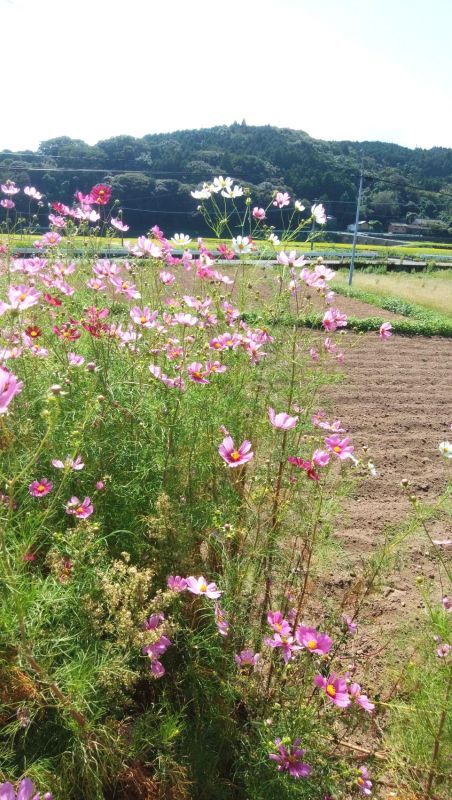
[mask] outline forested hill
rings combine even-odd
[[[364,159],[365,185],[361,219],[371,220],[374,230],[386,230],[390,221],[410,221],[418,217],[437,220],[438,233],[452,234],[452,148],[411,149],[388,143],[376,142],[326,141],[315,139],[301,131],[264,126],[256,127],[243,123],[206,129],[178,131],[168,134],[149,134],[140,139],[125,135],[103,140],[92,146],[65,136],[43,142],[37,152],[0,152],[0,180],[13,179],[19,185],[33,185],[46,194],[46,201],[71,202],[76,189],[87,191],[94,183],[107,182],[113,186],[113,198],[118,200],[133,231],[144,231],[157,222],[166,232],[201,230],[201,221],[189,192],[201,182],[209,181],[216,175],[228,175],[252,187],[255,200],[260,205],[266,205],[274,189],[286,189],[307,206],[314,201],[324,202],[331,219],[329,228],[342,229],[354,219],[361,155]]]

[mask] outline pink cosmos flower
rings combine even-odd
[[[257,664],[261,657],[259,653],[255,653],[252,649],[244,649],[238,654],[234,656],[235,661],[241,668],[246,667],[251,667],[255,668]]]
[[[175,283],[176,279],[175,275],[167,271],[161,271],[159,275],[160,279],[164,285],[171,285]]]
[[[306,749],[299,749],[300,739],[295,739],[292,745],[288,748],[283,744],[281,739],[277,738],[274,743],[277,747],[278,753],[270,753],[269,758],[277,763],[279,772],[287,772],[291,777],[298,778],[308,777],[312,770],[311,766],[302,761]]]
[[[286,206],[288,206],[290,202],[290,196],[287,192],[281,193],[283,192],[277,192],[274,200],[273,205],[281,209]]]
[[[266,217],[265,209],[257,207],[254,207],[252,213],[253,218],[259,221],[263,221]]]
[[[228,620],[224,611],[220,609],[219,605],[216,602],[214,612],[215,616],[215,620],[219,634],[226,637],[228,634],[230,625]]]
[[[203,369],[202,363],[198,362],[193,362],[188,366],[187,370],[189,378],[192,382],[203,384],[208,384],[209,380],[205,377],[207,373]]]
[[[251,451],[252,445],[249,440],[244,440],[238,449],[236,447],[231,436],[226,436],[219,447],[218,451],[223,460],[232,468],[240,466],[252,460],[254,456],[254,452]]]
[[[58,469],[65,469],[63,468],[71,469],[75,471],[79,471],[83,469],[85,465],[82,461],[81,456],[77,455],[75,459],[70,458],[72,457],[67,456],[64,462],[58,459],[53,459],[51,462],[54,467]]]
[[[125,232],[129,230],[129,226],[123,223],[123,221],[119,218],[113,218],[113,216],[110,220],[110,224],[116,229],[122,232]]]
[[[302,458],[290,456],[287,460],[292,465],[304,470],[309,478],[312,480],[317,481],[319,480],[319,474],[315,471],[313,462],[309,460],[303,460]]]
[[[142,626],[144,630],[154,630],[159,627],[161,623],[165,620],[164,613],[154,613],[144,622]]]
[[[194,594],[200,595],[204,595],[210,599],[217,599],[221,596],[222,592],[218,590],[215,583],[207,583],[205,578],[202,575],[198,578],[191,576],[186,579],[187,590]]]
[[[80,519],[84,519],[88,517],[93,513],[94,509],[89,496],[84,498],[83,502],[79,500],[76,496],[72,496],[70,500],[66,505],[66,513],[74,516]]]
[[[126,244],[126,246],[132,254],[138,257],[146,257],[161,258],[162,254],[162,249],[156,245],[151,241],[142,235],[141,237],[138,237],[136,244],[133,246]]]
[[[325,451],[320,449],[316,449],[312,456],[312,460],[315,465],[319,467],[325,467],[329,463],[330,459],[330,455]]]
[[[69,352],[68,355],[68,363],[72,366],[81,366],[83,365],[85,361],[84,357],[73,352]]]
[[[335,435],[325,438],[325,444],[330,452],[337,456],[342,461],[353,456],[354,447],[349,444],[350,438],[346,437],[341,442],[339,435],[335,434]]]
[[[345,327],[347,324],[347,315],[334,308],[330,308],[325,314],[323,318],[322,324],[325,329],[330,332],[334,332],[338,327]]]
[[[194,327],[198,321],[198,317],[188,314],[179,312],[174,315],[174,323],[179,324],[190,327]]]
[[[0,784],[0,796],[1,800],[41,800],[41,792],[35,793],[36,792],[34,783],[28,778],[24,778],[19,783],[17,791],[17,796],[12,783],[7,782]],[[42,800],[53,800],[53,795],[51,792],[47,792],[42,795]]]
[[[325,655],[331,649],[332,641],[328,635],[318,632],[316,629],[302,626],[298,626],[295,631],[295,639],[299,644],[310,652],[320,655]]]
[[[235,254],[233,250],[229,249],[227,245],[224,243],[222,243],[218,245],[217,249],[219,254],[223,259],[228,260],[232,260],[235,258]]]
[[[451,649],[451,647],[448,643],[442,642],[444,643],[440,643],[437,649],[437,654],[439,658],[447,658],[448,655]]]
[[[442,600],[441,601],[443,608],[448,612],[452,612],[452,599],[447,596],[443,596]]]
[[[52,231],[45,234],[40,241],[43,246],[55,247],[61,242],[62,238],[58,233]]]
[[[273,638],[267,637],[264,638],[264,644],[272,648],[281,648],[284,661],[286,665],[292,657],[292,653],[300,650],[302,648],[298,645],[294,644],[294,637],[290,635],[281,635],[278,633],[274,633]]]
[[[270,422],[273,426],[278,429],[287,431],[293,429],[296,425],[298,421],[299,417],[297,416],[293,417],[284,412],[276,414],[273,408],[269,407],[268,410],[268,414]]]
[[[319,354],[316,348],[310,348],[309,355],[310,353],[311,360],[315,362],[319,361]]]
[[[179,576],[174,576],[170,575],[167,579],[167,586],[171,591],[179,593],[187,589],[187,580]]]
[[[333,674],[332,674],[326,678],[319,674],[314,677],[314,682],[316,686],[324,690],[327,699],[335,705],[341,708],[345,708],[349,706],[351,702],[347,689],[347,684],[345,679]]]
[[[382,324],[379,330],[379,335],[380,339],[385,340],[389,339],[392,335],[392,325],[387,322]]]
[[[158,311],[151,312],[150,307],[145,307],[141,310],[138,306],[134,306],[130,312],[130,317],[135,323],[147,328],[155,327],[157,323],[156,324],[156,319],[158,315]]]
[[[361,692],[361,686],[357,683],[351,683],[348,690],[352,701],[369,713],[372,713],[375,708],[375,704],[372,703],[367,696]]]
[[[359,768],[360,775],[357,780],[357,784],[360,792],[367,796],[371,795],[372,791],[372,782],[370,779],[370,775],[368,770],[364,765]]]
[[[38,201],[42,200],[43,195],[38,191],[35,187],[25,186],[23,191],[25,195],[29,197]]]
[[[33,287],[22,285],[18,286],[11,286],[8,291],[8,296],[10,304],[8,308],[22,311],[37,304],[41,293],[37,292]]]
[[[0,366],[0,415],[5,413],[12,399],[22,391],[23,387],[23,382],[19,381],[16,376],[3,366]]]
[[[15,202],[8,198],[4,198],[0,200],[0,206],[7,209],[8,210],[15,208]]]
[[[37,497],[43,497],[50,493],[53,487],[53,483],[45,478],[42,478],[40,481],[36,480],[32,482],[29,486],[29,492],[32,496]]]
[[[295,249],[287,253],[281,250],[278,254],[276,259],[278,263],[284,266],[298,267],[303,266],[306,262],[304,256],[301,256],[297,258]],[[293,273],[293,274],[295,278],[295,273]]]
[[[345,614],[342,614],[341,619],[344,625],[347,629],[348,631],[351,635],[355,635],[357,631],[357,624],[353,621],[352,617],[349,616]]]
[[[282,635],[287,635],[291,633],[291,627],[288,621],[285,619],[280,611],[269,611],[267,614],[267,621],[271,628],[276,632]]]
[[[8,179],[5,183],[0,185],[1,190],[4,194],[9,195],[14,195],[20,192],[20,188],[17,187],[13,181],[9,180]]]

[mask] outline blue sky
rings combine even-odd
[[[452,4],[449,0],[320,0],[191,0],[0,0],[0,28],[2,32],[2,71],[0,147],[13,149],[36,148],[40,141],[65,134],[91,143],[120,133],[141,136],[147,133],[230,124],[235,120],[297,128],[321,139],[386,140],[412,147],[452,146],[452,50],[450,43]]]

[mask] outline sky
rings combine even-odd
[[[452,2],[445,0],[190,0],[0,0],[0,29],[2,33],[2,60],[0,149],[36,149],[41,141],[63,135],[93,143],[122,133],[140,137],[145,134],[232,124],[245,118],[247,125],[270,125],[300,129],[319,139],[383,140],[411,147],[452,146]]]

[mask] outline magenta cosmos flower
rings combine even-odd
[[[298,421],[299,417],[297,416],[293,417],[284,412],[276,414],[273,408],[269,407],[268,412],[269,419],[272,426],[278,429],[287,431],[293,429],[296,425]]]
[[[292,631],[291,626],[287,620],[285,619],[280,611],[269,611],[267,614],[267,621],[273,630],[282,635],[289,635]]]
[[[382,324],[379,330],[379,335],[380,339],[385,340],[389,339],[392,335],[392,325],[387,322]]]
[[[53,796],[52,793],[48,792],[41,796],[40,792],[35,793],[35,785],[29,778],[25,778],[20,781],[17,791],[17,795],[12,783],[8,782],[0,784],[0,800],[42,800],[53,800]]]
[[[50,493],[53,487],[53,483],[45,478],[41,478],[41,480],[36,480],[32,482],[29,486],[29,492],[32,496],[37,497],[43,497]]]
[[[15,396],[21,392],[23,388],[23,384],[16,376],[3,366],[0,366],[0,415],[6,412],[11,401]]]
[[[318,655],[324,655],[331,649],[332,641],[328,635],[318,632],[316,629],[302,626],[297,626],[295,633],[295,638],[298,643],[307,650]]]
[[[64,462],[59,459],[53,459],[51,462],[54,467],[58,469],[65,469],[63,468],[71,469],[75,471],[79,471],[83,469],[85,465],[82,461],[81,456],[77,455],[75,459],[70,458],[72,457],[67,456]]]
[[[302,458],[290,456],[287,460],[291,465],[295,466],[300,469],[303,469],[311,480],[318,481],[319,479],[319,474],[315,471],[314,464],[309,460],[303,460]]]
[[[324,690],[327,699],[340,708],[345,708],[349,706],[351,702],[347,689],[347,685],[345,679],[333,674],[332,674],[326,678],[319,674],[314,677],[314,682],[316,686]]]
[[[277,763],[279,772],[283,772],[287,771],[289,775],[295,778],[309,777],[312,767],[302,761],[305,751],[299,748],[300,739],[295,739],[292,745],[287,747],[283,744],[281,738],[276,738],[275,743],[278,753],[269,753],[269,758]]]
[[[70,500],[66,505],[66,513],[75,516],[80,519],[84,519],[88,517],[93,513],[94,509],[89,496],[84,498],[83,502],[79,500],[76,496],[72,496]]]
[[[187,590],[194,594],[200,595],[204,595],[210,599],[216,599],[221,596],[222,592],[218,590],[216,584],[212,582],[208,584],[206,580],[203,576],[196,578],[192,575],[186,579],[186,586]]]
[[[349,444],[351,438],[345,437],[342,441],[339,435],[334,435],[329,437],[325,438],[325,444],[329,451],[341,460],[345,460],[351,457],[354,451],[354,447]]]
[[[289,205],[290,201],[290,195],[286,192],[277,192],[273,201],[273,205],[279,208],[282,208]]]
[[[215,615],[215,621],[219,634],[226,637],[228,634],[230,625],[225,612],[221,609],[216,602],[214,611]]]
[[[226,436],[220,446],[218,451],[220,455],[229,467],[237,467],[250,461],[254,457],[254,453],[251,451],[252,443],[245,439],[237,450],[231,436]]]

